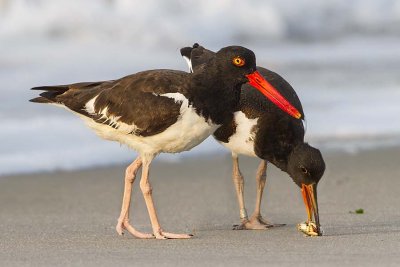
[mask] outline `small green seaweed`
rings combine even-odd
[[[354,211],[349,211],[350,214],[364,214],[364,209],[360,208],[358,209],[357,209]]]

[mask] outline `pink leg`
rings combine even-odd
[[[238,201],[240,210],[240,214],[241,224],[239,225],[235,225],[233,229],[236,230],[259,230],[266,229],[266,225],[262,224],[256,220],[249,220],[247,214],[247,212],[245,208],[244,199],[244,179],[239,167],[238,157],[237,155],[233,153],[232,155],[233,165],[233,179],[236,191]]]
[[[132,185],[136,177],[136,174],[142,164],[142,160],[139,156],[134,162],[127,167],[125,177],[124,193],[121,211],[116,228],[119,235],[123,235],[123,229],[125,229],[129,232],[134,236],[138,238],[154,238],[153,234],[142,233],[138,231],[130,225],[129,220],[129,211],[130,203],[131,199]]]
[[[269,222],[263,219],[260,212],[262,197],[264,188],[266,183],[266,179],[267,161],[263,160],[262,160],[259,165],[256,176],[257,186],[257,192],[255,209],[253,214],[250,219],[250,221],[256,224],[262,224],[267,226],[273,226]]]
[[[267,226],[265,227],[282,226],[285,224],[273,224],[264,219],[261,215],[260,211],[261,203],[263,192],[266,182],[267,161],[266,160],[262,160],[259,165],[256,176],[257,186],[257,193],[255,209],[253,214],[250,218],[250,222],[253,224],[261,224]]]
[[[266,183],[266,179],[267,161],[262,160],[258,168],[256,176],[257,186],[257,193],[255,210],[252,216],[248,219],[246,210],[244,206],[243,186],[244,187],[243,177],[240,171],[239,167],[238,158],[234,153],[232,157],[233,161],[233,177],[237,193],[238,200],[239,202],[241,219],[242,223],[239,225],[235,225],[234,228],[236,230],[264,230],[270,227],[275,226],[283,226],[281,225],[275,225],[270,223],[262,218],[260,211],[262,196],[264,188]]]
[[[166,239],[170,238],[177,239],[187,239],[192,237],[192,235],[184,234],[178,234],[170,233],[163,231],[159,223],[157,216],[156,211],[152,197],[152,189],[151,185],[149,181],[149,170],[150,164],[154,156],[148,156],[146,157],[142,157],[143,160],[142,175],[140,183],[140,187],[142,191],[145,200],[149,215],[152,226],[153,231],[155,238],[160,239]]]
[[[236,154],[232,154],[233,169],[232,176],[237,196],[240,212],[240,218],[242,222],[242,223],[248,220],[247,212],[245,207],[244,200],[244,179],[239,167],[238,157]]]

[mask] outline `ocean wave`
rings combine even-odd
[[[2,131],[0,131],[0,140],[4,140],[0,146],[0,176],[6,174],[78,169],[119,164],[127,164],[135,158],[137,154],[128,148],[117,143],[102,140],[86,127],[80,119],[68,113],[64,116],[52,115],[47,112],[47,114],[39,114],[31,117],[27,116],[25,118],[1,117],[2,123]],[[319,95],[307,95],[313,92],[301,92],[307,101],[303,102],[307,116],[307,124],[306,141],[325,150],[338,150],[352,152],[364,149],[400,145],[400,124],[396,117],[400,112],[398,105],[384,101],[384,97],[378,97],[379,93],[370,95],[365,98],[359,96],[359,92],[355,95],[348,95],[349,101],[342,101],[334,97],[330,99],[331,95],[325,93],[325,99]],[[159,159],[165,161],[178,161],[185,157],[215,154],[222,155],[230,153],[210,137],[191,151],[178,154],[162,154]],[[362,107],[371,99],[375,100],[373,109],[369,115]],[[358,96],[359,103],[350,103]],[[314,104],[318,99],[318,105]],[[382,114],[388,114],[384,118]],[[394,93],[393,97],[398,97]]]
[[[63,1],[59,0],[0,0],[0,39],[50,38],[74,38],[78,40],[92,39],[135,42],[136,46],[150,46],[161,43],[165,45],[175,46],[184,43],[189,43],[193,40],[205,40],[211,45],[222,42],[264,42],[268,40],[317,40],[334,39],[353,34],[367,35],[382,34],[392,34],[396,35],[400,33],[400,2],[395,0],[329,0],[325,1],[313,0],[299,0],[294,4],[291,0],[253,1],[230,0],[218,1],[211,0],[199,1],[164,1],[150,0],[144,1],[110,0]]]
[[[116,142],[105,141],[96,136],[92,131],[88,129],[81,120],[73,115],[59,116],[48,114],[47,115],[22,118],[0,117],[3,126],[0,132],[0,140],[5,140],[0,145],[0,176],[10,174],[62,170],[73,170],[97,166],[103,166],[128,163],[136,157],[137,153]],[[222,147],[218,145],[211,138],[199,146],[189,152],[177,154],[164,154],[160,155],[159,159],[165,161],[174,161],[179,160],[189,154],[196,155],[210,153],[214,153],[222,151]]]
[[[97,0],[75,1],[45,0],[0,0],[0,43],[5,53],[0,54],[0,74],[2,103],[0,107],[0,119],[2,123],[0,134],[0,175],[14,173],[77,169],[103,165],[117,164],[131,161],[137,154],[118,143],[104,141],[97,137],[77,118],[63,110],[43,105],[35,105],[27,101],[37,93],[27,90],[33,86],[119,78],[140,70],[158,68],[187,69],[179,54],[179,48],[197,41],[214,50],[231,43],[238,43],[250,47],[257,53],[257,64],[278,72],[292,84],[302,101],[307,119],[306,140],[324,149],[339,149],[349,151],[376,146],[399,145],[400,127],[400,105],[400,82],[398,73],[400,58],[399,38],[391,35],[400,33],[400,1],[382,0],[350,1],[338,0],[334,1],[298,0],[295,7],[290,0],[254,1],[225,0],[221,1],[163,1]],[[162,155],[161,160],[178,160],[186,156],[228,152],[211,138],[191,151],[176,155]],[[323,40],[327,38],[344,38],[329,42],[292,42],[292,40]],[[385,34],[378,38],[374,34]]]

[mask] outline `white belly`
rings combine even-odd
[[[167,93],[159,96],[173,98],[177,102],[181,102],[180,116],[176,122],[159,134],[144,137],[130,134],[131,130],[137,128],[135,125],[129,125],[119,122],[115,122],[118,118],[111,119],[114,123],[115,128],[104,124],[98,123],[88,117],[81,115],[87,125],[91,128],[101,137],[108,140],[117,141],[128,146],[142,154],[157,154],[162,152],[175,153],[189,150],[203,141],[217,129],[218,125],[214,124],[209,120],[208,122],[196,113],[193,107],[189,105],[188,101],[181,93]]]
[[[219,142],[227,148],[233,152],[231,153],[240,154],[256,157],[254,150],[254,145],[255,133],[253,130],[257,123],[258,118],[254,119],[250,119],[246,117],[246,116],[242,111],[234,112],[234,120],[236,124],[236,130],[234,134],[230,137],[227,143]]]

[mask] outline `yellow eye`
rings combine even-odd
[[[245,60],[238,56],[234,58],[233,59],[232,61],[235,66],[242,67],[244,64],[245,66]]]

